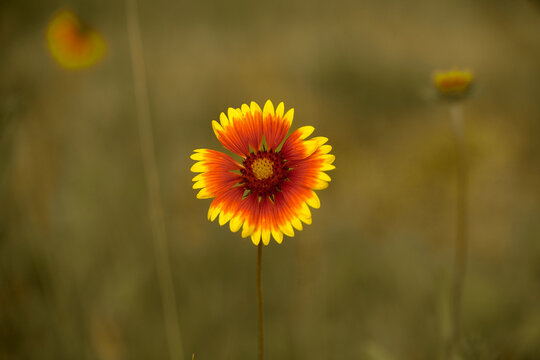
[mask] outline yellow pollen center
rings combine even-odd
[[[260,158],[262,159],[256,159],[251,166],[254,176],[259,180],[263,180],[268,178],[273,175],[273,164],[271,160],[264,158]]]

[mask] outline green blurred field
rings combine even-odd
[[[439,359],[446,331],[455,217],[455,159],[448,105],[436,97],[431,81],[432,71],[459,66],[475,71],[475,89],[464,105],[470,172],[470,257],[463,302],[462,359],[540,359],[540,10],[538,1],[373,1],[186,2],[159,0],[139,2],[157,156],[185,359],[255,359],[257,352],[257,315],[255,285],[256,248],[249,241],[205,219],[210,200],[196,200],[191,180],[189,155],[194,148],[220,148],[209,123],[228,107],[255,100],[261,105],[268,99],[296,108],[293,128],[313,124],[316,136],[328,136],[337,160],[330,187],[319,193],[323,207],[313,211],[313,223],[293,238],[263,249],[266,359]],[[145,179],[142,164],[123,1],[28,1],[3,0],[0,11],[0,359],[169,359],[152,241]],[[59,67],[47,52],[43,33],[52,14],[67,5],[105,36],[109,51],[102,62],[87,70],[70,72]]]

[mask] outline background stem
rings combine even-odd
[[[183,359],[183,354],[180,329],[178,318],[175,295],[164,220],[159,177],[154,149],[154,143],[144,61],[139,21],[137,0],[126,0],[127,27],[130,45],[135,95],[137,107],[137,116],[138,120],[144,171],[147,181],[149,209],[151,220],[155,259],[164,315],[165,327],[170,359],[177,360]]]
[[[467,168],[464,138],[463,109],[461,103],[457,103],[452,105],[450,109],[454,132],[456,156],[456,176],[457,180],[456,197],[456,233],[454,253],[454,266],[453,270],[450,307],[451,315],[451,329],[449,345],[449,357],[451,358],[457,355],[460,338],[461,303],[465,276],[466,272],[468,244],[467,233]]]

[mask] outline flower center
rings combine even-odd
[[[269,178],[273,173],[273,162],[271,161],[267,158],[259,158],[261,159],[257,159],[252,163],[251,168],[255,177],[260,180],[263,180]]]
[[[282,155],[271,150],[265,150],[252,153],[244,160],[241,172],[243,179],[243,185],[245,190],[258,196],[268,196],[272,197],[276,191],[281,191],[281,183],[287,180],[289,169]]]

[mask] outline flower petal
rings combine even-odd
[[[298,129],[291,134],[287,139],[283,145],[281,153],[288,161],[304,159],[313,153],[320,145],[324,138],[317,138],[317,140],[310,140],[304,141],[315,129],[311,126],[305,126]]]
[[[191,159],[198,160],[191,168],[191,171],[201,173],[193,178],[194,184],[193,189],[201,189],[196,197],[200,198],[211,198],[219,195],[241,182],[242,178],[239,174],[232,171],[241,169],[241,165],[231,157],[218,151],[203,149],[198,149],[191,155]]]
[[[263,129],[264,135],[268,148],[274,150],[282,143],[292,123],[292,115],[294,111],[292,108],[288,113],[288,117],[283,118],[284,106],[282,101],[275,112],[271,102],[268,100],[263,111]]]
[[[255,195],[244,198],[244,188],[239,186],[228,190],[221,195],[215,198],[210,207],[209,212],[210,220],[214,221],[219,213],[219,222],[221,226],[228,222],[232,232],[235,232],[243,228],[242,237],[250,236],[255,231],[259,213],[258,199]]]
[[[241,204],[243,193],[243,189],[240,187],[232,187],[224,191],[213,200],[208,212],[209,216],[209,220],[213,221],[217,218],[219,213],[219,222],[220,226],[223,226],[237,214],[239,207],[240,202]]]
[[[286,182],[283,186],[282,191],[275,194],[273,202],[267,197],[263,197],[258,204],[259,210],[259,215],[257,219],[257,224],[251,235],[253,244],[258,244],[261,240],[265,246],[269,243],[270,235],[280,244],[283,240],[283,235],[294,237],[294,227],[298,230],[302,230],[302,223],[311,224],[311,214],[307,204],[315,208],[320,206],[320,202],[316,194],[311,190],[301,186],[296,185],[290,182]]]
[[[326,188],[331,179],[324,171],[332,170],[336,167],[330,164],[335,160],[335,155],[325,153],[332,148],[328,145],[322,145],[311,155],[304,159],[294,161],[290,161],[289,165],[291,169],[289,173],[289,180],[291,182],[309,189],[318,190]]]
[[[223,145],[227,149],[241,156],[245,157],[249,155],[250,151],[249,146],[258,150],[261,146],[263,134],[263,126],[262,113],[257,105],[253,101],[250,109],[245,103],[240,109],[228,108],[228,116],[224,113],[220,113],[220,122],[212,121],[212,126],[217,138]]]

